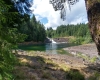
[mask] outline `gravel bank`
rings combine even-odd
[[[74,54],[75,55],[78,53],[82,53],[86,55],[91,57],[95,56],[98,57],[98,53],[96,47],[97,46],[93,43],[89,44],[86,44],[72,47],[64,48],[64,50],[66,50],[70,53]]]

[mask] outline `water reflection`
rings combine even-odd
[[[48,43],[45,45],[46,51],[45,49],[46,53],[51,54],[58,54],[58,51],[56,50],[61,49],[67,47],[69,47],[73,45],[74,44],[66,43]]]
[[[57,54],[57,44],[55,43],[47,43],[46,46],[46,53],[51,54]]]

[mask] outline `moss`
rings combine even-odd
[[[92,63],[96,62],[97,58],[98,57],[94,57],[90,59],[91,64]]]
[[[56,51],[60,54],[65,54],[70,55],[70,53],[69,52],[62,49],[60,49]]]

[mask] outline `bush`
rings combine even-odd
[[[78,44],[82,44],[82,43],[84,40],[85,39],[81,37],[78,37],[70,39],[70,42],[73,43]]]

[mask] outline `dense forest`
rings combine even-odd
[[[29,41],[39,42],[39,41],[43,42],[45,40],[46,36],[46,32],[43,24],[40,23],[40,21],[36,21],[36,19],[34,15],[32,16],[34,17],[30,18],[26,23],[25,21],[22,23],[20,29],[19,27],[19,32],[26,35],[27,36],[25,40],[26,42]]]
[[[88,27],[88,24],[83,24],[71,25],[73,24],[69,25],[70,24],[66,25],[62,25],[58,26],[56,30],[53,30],[52,27],[48,28],[47,28],[46,32],[48,37],[54,38],[59,37],[66,37],[73,36],[74,38],[73,40],[71,37],[71,42],[79,43],[83,42],[81,43],[87,43],[92,42],[92,41]]]

